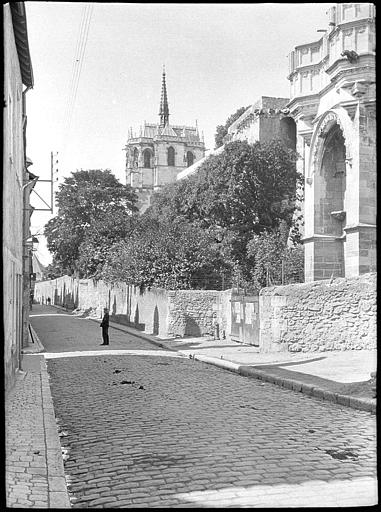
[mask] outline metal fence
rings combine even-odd
[[[193,276],[186,280],[187,286],[191,289],[198,289],[223,291],[232,288],[235,284],[235,283],[231,275],[227,273],[215,273],[211,274],[202,274],[195,276]],[[177,282],[177,287],[181,286],[181,282]]]
[[[281,260],[279,267],[275,269],[273,267],[272,269],[268,268],[266,270],[266,286],[275,286],[302,283],[304,282],[304,269],[297,269],[291,270],[286,267],[284,260]]]

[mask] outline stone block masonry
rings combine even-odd
[[[176,291],[172,291],[168,293],[169,305],[169,320],[168,333],[183,336],[202,336],[214,333],[214,323],[217,322],[217,314],[219,307],[219,298],[220,292],[216,291],[192,290],[180,290]]]
[[[338,278],[330,282],[329,280],[295,285],[281,286],[262,289],[260,293],[260,348],[262,352],[286,351],[301,352],[339,350],[372,349],[376,348],[376,273],[368,273],[359,277],[349,278]]]
[[[259,351],[264,352],[305,352],[339,350],[372,349],[376,347],[376,273],[368,273],[357,277],[345,278],[266,288],[262,289],[259,296]],[[109,307],[111,321],[137,328],[149,334],[164,336],[197,336],[214,335],[216,323],[219,328],[219,337],[230,340],[231,330],[231,290],[221,291],[205,290],[184,290],[170,291],[152,288],[141,293],[139,288],[120,283],[111,286],[101,281],[78,280],[65,276],[55,280],[36,283],[35,296],[38,302],[46,304],[49,296],[53,304],[64,305],[65,298],[70,310],[76,308],[100,319],[104,307]]]

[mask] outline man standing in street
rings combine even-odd
[[[108,309],[104,307],[104,315],[102,321],[100,325],[102,328],[102,333],[103,343],[100,344],[102,345],[109,345],[109,337],[108,333],[109,325],[109,316]]]

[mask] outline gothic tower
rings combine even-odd
[[[152,193],[161,189],[164,185],[175,182],[178,174],[205,156],[205,145],[202,137],[200,137],[197,125],[195,126],[173,125],[169,123],[169,110],[165,70],[163,67],[161,97],[159,111],[159,123],[144,123],[136,133],[130,128],[125,148],[126,154],[126,183],[133,187],[139,198],[139,208],[141,212],[149,207]]]

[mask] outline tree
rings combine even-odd
[[[121,184],[109,170],[83,170],[72,173],[70,177],[65,178],[56,195],[57,215],[46,224],[44,232],[47,239],[48,248],[53,255],[55,265],[62,269],[62,272],[71,274],[79,270],[80,248],[82,244],[82,256],[86,247],[89,256],[96,247],[91,242],[96,240],[97,226],[102,225],[111,231],[105,238],[116,236],[123,237],[126,232],[120,230],[121,224],[129,222],[133,213],[137,211],[136,204],[137,198],[131,187]],[[121,220],[114,225],[108,219],[118,218]],[[84,268],[82,263],[81,268],[83,273]],[[95,241],[99,243],[99,238]]]
[[[93,278],[97,279],[101,278],[103,266],[113,245],[122,240],[128,239],[132,234],[137,221],[136,216],[131,216],[128,211],[121,211],[115,210],[112,215],[106,215],[102,216],[86,230],[85,238],[79,247],[76,266],[81,276],[88,278]]]
[[[291,228],[297,194],[302,176],[296,171],[296,153],[285,147],[281,141],[275,141],[251,145],[244,141],[237,141],[225,145],[224,151],[218,155],[211,155],[200,167],[197,174],[163,189],[153,199],[152,210],[156,216],[166,216],[170,218],[180,217],[208,231],[217,229],[225,255],[230,254],[229,265],[241,265],[240,272],[248,276],[252,263],[247,254],[247,244],[254,234],[259,234],[266,230],[271,231],[277,228],[282,220]]]
[[[289,237],[289,230],[286,223],[282,222],[278,228],[271,232],[267,231],[253,237],[248,243],[247,248],[247,254],[254,262],[251,272],[251,283],[258,289],[270,285],[274,285],[287,284],[293,282],[303,282],[304,256],[303,246],[299,243],[288,245]]]
[[[47,266],[43,273],[43,280],[51,280],[62,276],[62,269],[56,265],[53,262]]]
[[[228,128],[246,111],[248,107],[241,107],[233,114],[229,116],[224,125],[219,125],[216,127],[215,142],[215,148],[221,147],[224,143],[223,141],[224,137],[228,134]]]
[[[131,238],[114,245],[103,268],[102,277],[106,282],[116,282],[121,281],[144,288],[153,286],[171,289],[197,288],[210,286],[210,283],[221,279],[221,273],[226,266],[221,258],[214,239],[207,232],[178,219],[170,223],[164,223],[152,217],[146,216],[141,219],[138,227]]]

